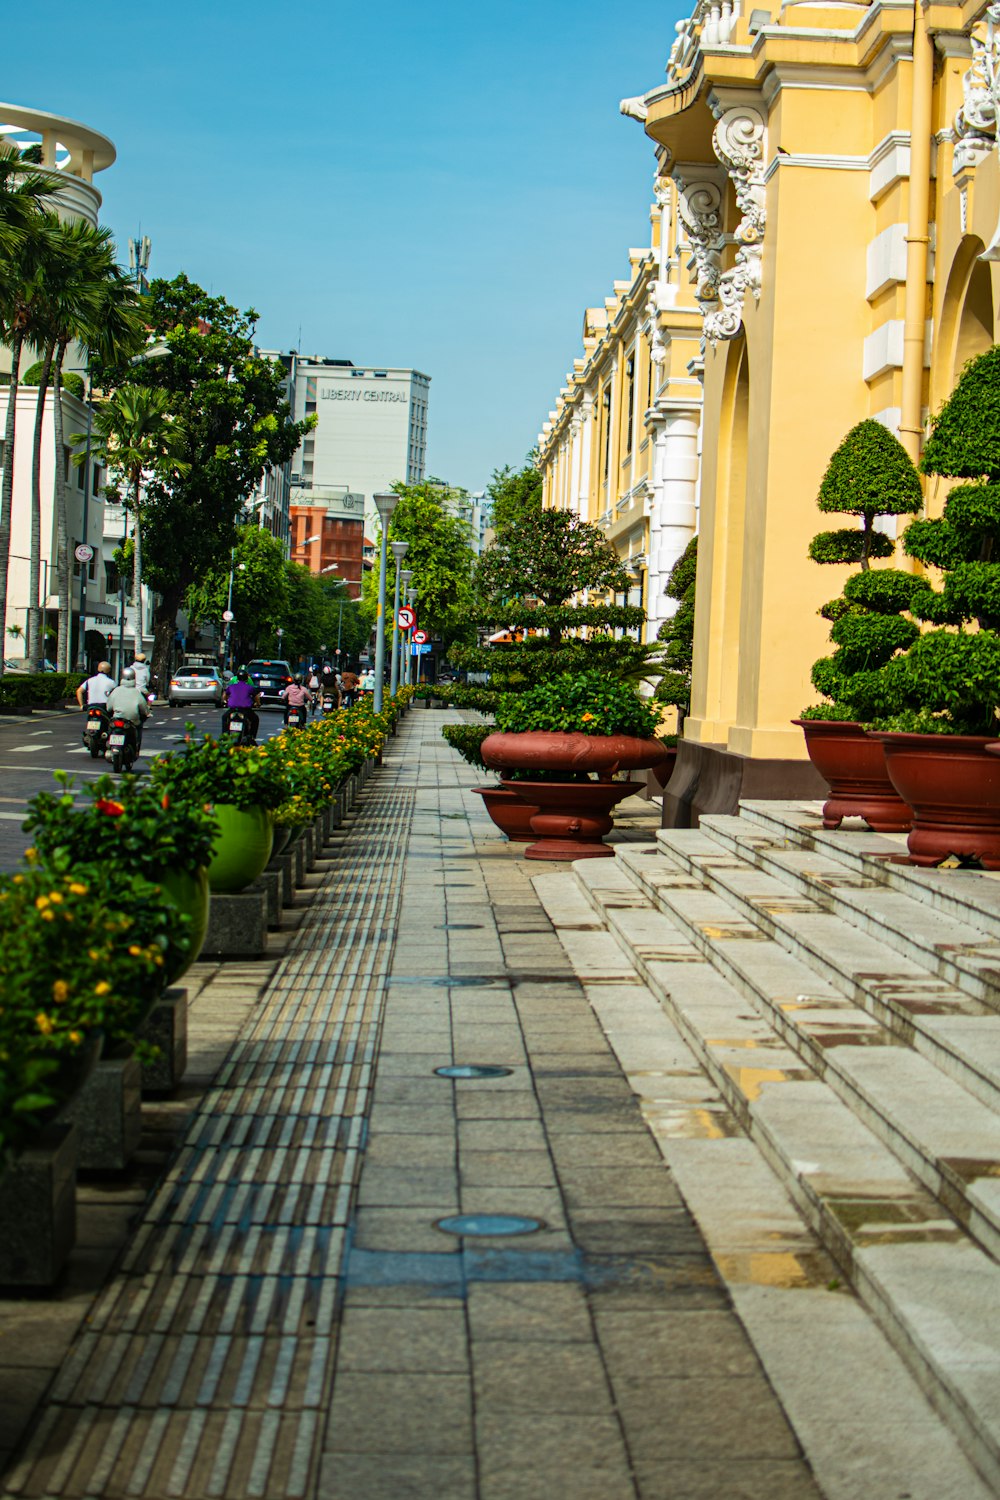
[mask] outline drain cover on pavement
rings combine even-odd
[[[452,1079],[489,1079],[510,1075],[513,1070],[508,1067],[493,1065],[450,1065],[437,1068],[433,1071],[439,1076]]]
[[[533,1218],[511,1215],[489,1214],[446,1217],[436,1221],[436,1227],[445,1232],[463,1236],[511,1236],[532,1233],[544,1227],[543,1222]]]

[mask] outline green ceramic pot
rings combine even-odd
[[[270,814],[261,807],[241,808],[228,804],[216,804],[213,810],[221,829],[213,845],[208,871],[208,883],[212,891],[222,893],[240,892],[255,881],[265,868],[271,855],[273,840],[273,824]]]
[[[169,969],[165,979],[168,985],[177,981],[197,959],[203,946],[208,926],[210,894],[207,868],[199,867],[196,871],[173,870],[162,873],[157,878],[166,895],[181,912],[191,918],[188,933],[190,944],[188,952]]]

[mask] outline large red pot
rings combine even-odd
[[[791,721],[802,728],[809,757],[829,786],[831,795],[823,806],[823,828],[838,829],[844,817],[862,817],[873,830],[881,832],[905,832],[911,827],[912,810],[899,796],[889,777],[883,746],[874,738],[870,738],[859,723],[845,721],[795,719]]]
[[[614,849],[603,842],[604,835],[610,832],[613,826],[612,810],[624,797],[642,791],[642,783],[634,781],[530,782],[503,783],[525,802],[536,804],[530,820],[531,829],[537,840],[524,851],[527,859],[568,860],[598,857],[614,857]]]
[[[480,752],[485,765],[502,770],[517,769],[596,773],[601,780],[609,780],[618,771],[654,767],[668,758],[672,747],[663,745],[659,740],[620,735],[592,735],[543,731],[530,731],[518,733],[493,733],[483,741]]]
[[[530,842],[534,837],[530,821],[533,814],[538,811],[537,806],[526,804],[514,791],[502,786],[486,786],[471,789],[481,797],[487,812],[498,828],[513,842]]]
[[[912,807],[913,822],[907,845],[912,863],[922,866],[935,866],[951,856],[978,859],[986,869],[1000,869],[1000,760],[989,754],[990,737],[871,732],[871,737],[883,743],[888,773],[899,795]]]

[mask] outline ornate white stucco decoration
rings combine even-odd
[[[676,37],[666,67],[667,79],[671,85],[683,83],[693,70],[698,52],[701,48],[725,46],[729,44],[742,10],[741,0],[699,0],[690,16],[675,24]]]
[[[963,103],[956,115],[954,129],[956,143],[953,155],[953,172],[957,173],[983,159],[997,143],[997,126],[1000,101],[1000,4],[992,4],[986,11],[985,22],[980,21],[971,33],[972,63],[963,78]]]
[[[741,218],[734,234],[738,247],[733,267],[718,278],[716,305],[705,312],[705,338],[714,345],[719,339],[734,339],[742,326],[745,298],[748,291],[758,300],[760,294],[762,245],[766,220],[764,167],[765,163],[766,127],[762,114],[753,106],[744,104],[727,109],[717,102],[712,108],[718,122],[713,135],[713,149],[733,185]]]
[[[648,106],[643,95],[621,99],[619,106],[620,113],[625,116],[636,120],[643,124],[648,116]]]
[[[675,180],[678,191],[678,217],[687,235],[695,263],[696,275],[695,295],[705,319],[717,306],[720,282],[722,278],[721,255],[723,244],[721,191],[718,185],[710,180],[689,182],[676,175]]]

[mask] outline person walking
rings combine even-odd
[[[110,693],[116,686],[115,680],[111,675],[111,664],[105,660],[98,663],[97,672],[82,682],[76,691],[76,699],[81,709],[99,705],[106,705]]]
[[[110,713],[121,717],[132,723],[136,729],[137,753],[141,753],[143,729],[144,722],[149,717],[150,711],[145,694],[139,691],[135,683],[135,673],[133,667],[127,667],[123,671],[121,681],[108,695],[107,706]]]

